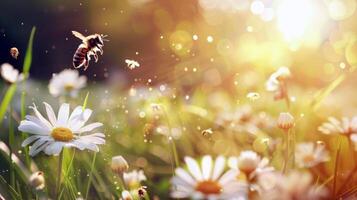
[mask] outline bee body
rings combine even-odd
[[[84,64],[84,66],[86,66],[90,63],[84,63],[89,61],[88,55],[89,49],[85,47],[81,44],[77,49],[73,57],[73,65],[75,68],[79,68],[77,67],[80,66],[83,62]]]
[[[104,45],[103,41],[105,36],[100,34],[96,34],[90,35],[86,37],[81,34],[81,33],[74,31],[72,31],[73,35],[82,40],[82,44],[80,44],[74,54],[73,59],[73,66],[76,68],[81,68],[83,65],[85,71],[89,65],[89,61],[91,60],[92,55],[97,63],[98,59],[98,51],[101,55],[103,54],[103,50],[102,48]]]

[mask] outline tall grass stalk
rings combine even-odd
[[[335,199],[336,195],[337,180],[338,176],[338,164],[340,155],[341,147],[341,139],[339,135],[338,142],[338,147],[336,152],[334,168],[334,172],[333,189],[333,199]]]
[[[86,199],[87,199],[91,183],[92,177],[93,172],[96,159],[97,153],[96,151],[93,156],[93,157],[90,169],[88,181],[86,189],[85,198]]]
[[[15,177],[14,164],[12,158],[14,144],[14,140],[15,138],[13,124],[11,114],[13,110],[11,105],[10,104],[9,115],[9,146],[10,154],[9,152],[10,158],[10,183],[12,187],[15,187]]]
[[[64,153],[63,155],[63,150],[62,150],[58,158],[59,159],[58,163],[57,180],[55,191],[55,199],[58,200],[59,198],[59,193],[61,184],[62,168]]]

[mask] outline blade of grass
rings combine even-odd
[[[97,152],[95,152],[93,156],[93,158],[90,170],[89,177],[86,189],[85,199],[87,199],[91,183],[92,176],[93,172],[96,159]]]
[[[23,66],[23,73],[25,77],[25,81],[24,79],[23,84],[24,86],[26,84],[26,80],[28,77],[32,62],[32,58],[33,42],[36,30],[36,27],[34,26],[31,31],[30,36],[28,42],[27,50],[26,51]],[[25,108],[26,100],[26,90],[24,90],[21,95],[21,119],[22,121],[25,117],[26,113],[26,106]],[[24,147],[25,162],[26,166],[28,166],[29,167],[31,162],[29,154],[29,147]],[[27,139],[27,134],[25,133],[21,133],[23,141],[26,137]]]
[[[333,188],[333,196],[334,198],[332,199],[335,199],[336,195],[337,177],[338,179],[338,165],[340,153],[341,147],[341,139],[339,138],[338,148],[336,154],[334,168],[334,173]]]
[[[23,73],[26,78],[28,77],[28,76],[32,61],[32,56],[33,44],[34,36],[36,31],[36,27],[33,27],[31,31],[30,37],[29,38],[28,45],[25,56],[23,66]]]
[[[17,86],[16,84],[12,84],[8,89],[0,105],[0,125],[2,124],[5,114],[14,95],[16,91]]]
[[[313,108],[314,111],[316,111],[319,107],[324,99],[335,89],[341,84],[346,77],[345,74],[342,74],[339,76],[332,82],[326,87],[316,93],[314,98],[311,104]]]
[[[2,178],[4,177],[0,175],[0,183],[5,186],[3,187],[6,188],[7,186],[9,193],[10,191],[10,194],[12,198],[12,199],[16,199],[20,200],[21,198],[20,196],[12,186],[8,184],[4,178]]]
[[[10,156],[10,185],[13,187],[15,187],[15,175],[13,167],[14,164],[12,160],[13,149],[14,141],[14,131],[12,119],[11,114],[9,117],[9,142]],[[10,104],[10,107],[9,112],[12,113],[12,108]]]

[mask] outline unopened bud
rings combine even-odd
[[[118,174],[121,174],[129,169],[129,166],[126,160],[121,156],[114,156],[116,157],[112,157],[111,167],[112,171]]]
[[[45,183],[44,174],[42,171],[39,171],[34,173],[30,176],[29,180],[29,184],[36,190],[41,190],[45,187]]]
[[[278,127],[284,130],[288,130],[293,127],[295,126],[294,118],[290,113],[286,112],[284,113],[280,113],[277,123]]]

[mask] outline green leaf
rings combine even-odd
[[[32,56],[33,42],[36,29],[36,27],[33,27],[31,31],[31,32],[28,44],[23,65],[23,73],[25,77],[29,77],[28,76],[32,61]]]
[[[0,124],[2,124],[4,117],[8,107],[9,107],[9,105],[16,91],[17,86],[16,84],[12,84],[8,89],[0,105]]]

